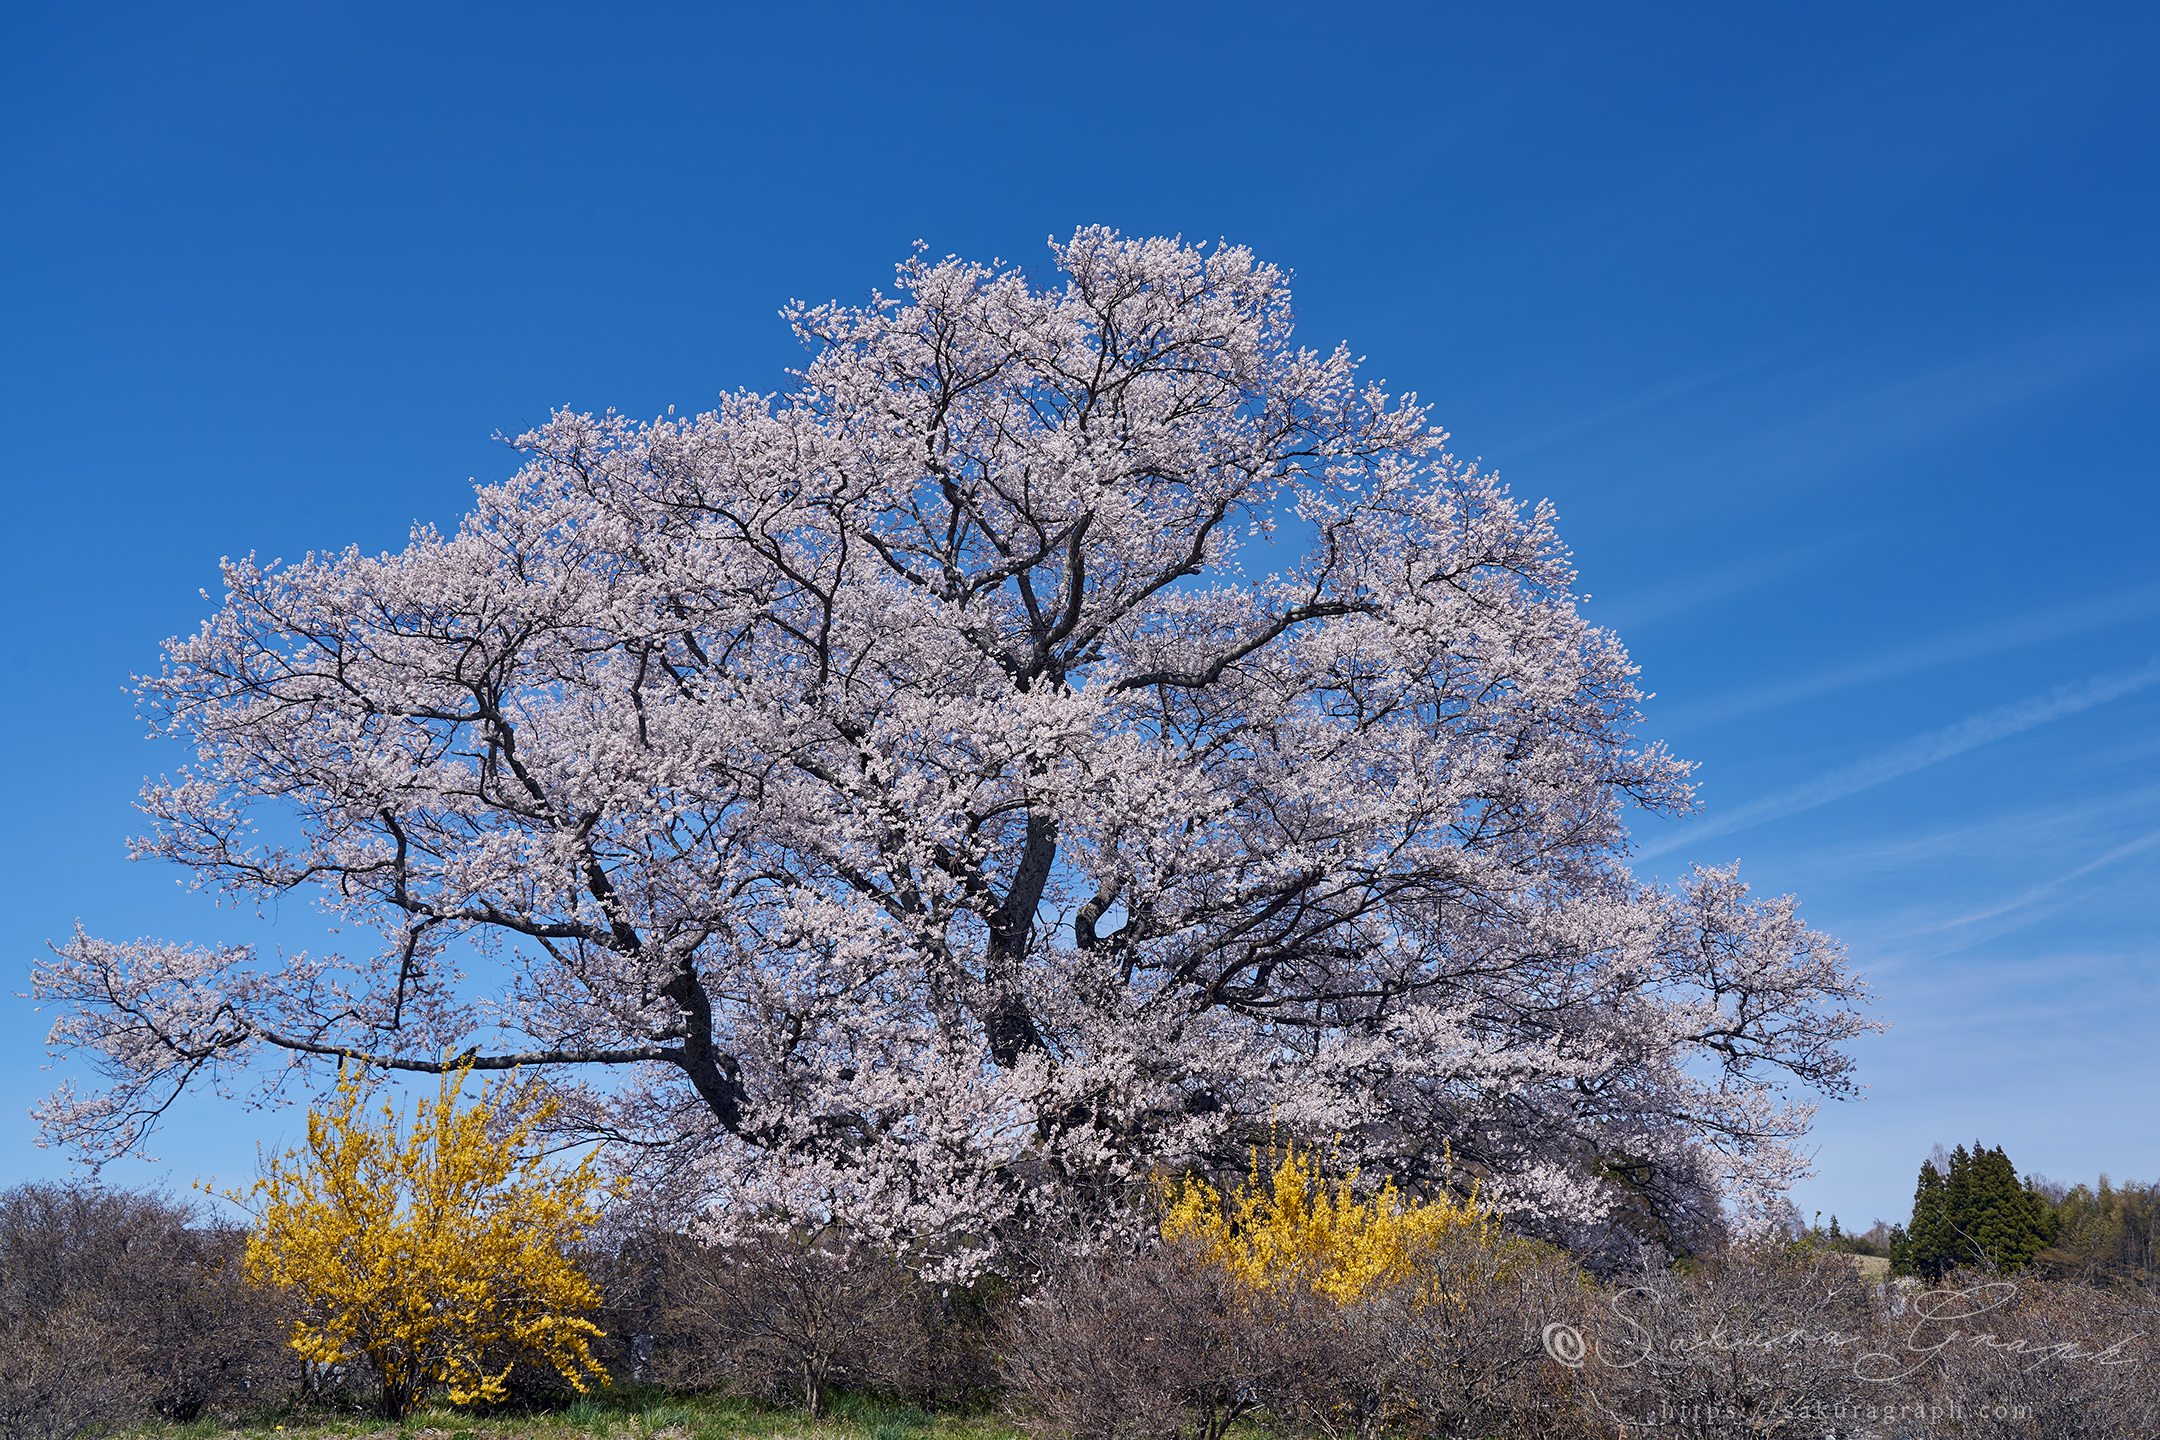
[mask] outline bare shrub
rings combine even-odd
[[[1607,1419],[1616,1432],[1735,1437],[1766,1433],[1899,1435],[1916,1440],[2128,1440],[2160,1433],[2159,1308],[2146,1296],[2023,1275],[1961,1272],[1934,1286],[1867,1283],[1844,1256],[1784,1245],[1733,1248],[1700,1267],[1649,1271],[1606,1290],[1579,1323],[1586,1342],[1573,1386],[1589,1410]]]
[[[2079,1283],[1966,1271],[1954,1273],[1932,1289],[1908,1295],[1891,1325],[1888,1361],[1905,1373],[1898,1383],[1926,1419],[1920,1435],[2019,1440],[2127,1440],[2160,1434],[2160,1309],[2151,1295]]]
[[[1649,1269],[1609,1288],[1579,1322],[1586,1345],[1574,1390],[1585,1406],[1623,1430],[1650,1424],[1663,1434],[1750,1437],[1790,1427],[1802,1417],[1841,1413],[1867,1390],[1853,1369],[1860,1356],[1883,1348],[1883,1317],[1869,1287],[1845,1257],[1771,1244],[1735,1246],[1698,1267]]]
[[[1412,1301],[1405,1287],[1387,1287],[1351,1305],[1335,1305],[1309,1292],[1285,1291],[1241,1297],[1248,1310],[1245,1320],[1260,1331],[1249,1348],[1258,1358],[1251,1395],[1279,1425],[1298,1432],[1368,1440],[1383,1429],[1398,1429],[1410,1416],[1403,1380],[1416,1361],[1406,1342]]]
[[[1566,1252],[1479,1226],[1448,1234],[1419,1255],[1409,1273],[1345,1302],[1297,1283],[1254,1288],[1207,1261],[1200,1247],[1167,1242],[1143,1254],[1066,1255],[1046,1262],[1041,1287],[1011,1312],[999,1358],[1026,1429],[1076,1440],[1218,1440],[1231,1423],[1250,1414],[1286,1434],[1364,1440],[1383,1434],[1578,1437],[1596,1431],[1577,1399],[1572,1372],[1546,1358],[1541,1329],[1554,1316],[1580,1313],[1595,1294]]]
[[[791,1232],[715,1247],[685,1245],[669,1258],[668,1351],[655,1366],[659,1377],[687,1384],[739,1383],[800,1399],[814,1417],[823,1414],[828,1391],[836,1385],[895,1391],[924,1354],[923,1291],[915,1276],[891,1257],[838,1234]]]
[[[240,1264],[244,1233],[207,1224],[198,1208],[165,1198],[79,1185],[29,1184],[0,1194],[0,1322],[13,1356],[8,1385],[30,1384],[29,1376],[60,1376],[93,1356],[100,1381],[83,1386],[83,1428],[110,1422],[102,1396],[110,1378],[120,1419],[154,1416],[184,1423],[213,1408],[264,1400],[282,1389],[298,1370],[284,1346],[286,1327],[281,1298],[245,1284]]]
[[[1075,1440],[1171,1440],[1190,1423],[1202,1440],[1218,1440],[1229,1424],[1258,1404],[1258,1395],[1303,1335],[1296,1315],[1255,1316],[1234,1279],[1200,1257],[1196,1247],[1164,1244],[1146,1253],[1071,1253],[1044,1257],[1040,1286],[1009,1312],[999,1355],[999,1371],[1015,1394],[1015,1418],[1031,1433],[1065,1436]]]
[[[115,1360],[115,1331],[78,1302],[48,1312],[10,1312],[0,1319],[0,1436],[7,1440],[64,1440],[113,1428],[141,1414],[133,1379]]]
[[[1393,1344],[1408,1360],[1396,1382],[1407,1405],[1406,1422],[1419,1433],[1435,1436],[1502,1434],[1519,1438],[1584,1435],[1588,1428],[1564,1368],[1553,1363],[1543,1347],[1543,1326],[1580,1303],[1590,1291],[1588,1280],[1567,1252],[1535,1241],[1505,1238],[1493,1244],[1468,1234],[1449,1237],[1421,1258],[1412,1282],[1418,1303],[1392,1308]]]
[[[767,1358],[771,1344],[744,1347],[741,1322],[745,1295],[784,1308],[785,1278],[761,1293],[759,1273],[773,1258],[773,1246],[804,1243],[769,1239],[749,1246],[710,1247],[637,1217],[644,1225],[618,1225],[601,1236],[602,1245],[580,1253],[578,1263],[600,1288],[604,1303],[593,1315],[605,1333],[592,1346],[617,1380],[702,1386],[740,1383],[801,1397],[802,1371],[791,1364],[783,1381]],[[847,1385],[874,1390],[923,1406],[986,1405],[1000,1388],[993,1353],[1009,1290],[994,1276],[967,1286],[935,1286],[912,1278],[898,1265],[872,1267],[875,1275],[854,1274],[849,1286],[898,1287],[908,1300],[884,1312],[868,1345],[849,1340],[832,1359],[828,1373]],[[546,1376],[536,1376],[536,1393],[546,1389]],[[813,1264],[833,1267],[832,1256]]]
[[[991,1274],[965,1286],[919,1286],[918,1311],[922,1342],[916,1361],[901,1372],[896,1389],[900,1395],[916,1403],[933,1407],[983,1408],[997,1401],[1004,1387],[998,1369],[997,1351],[1005,1317],[1014,1303],[1014,1294],[1005,1279]]]

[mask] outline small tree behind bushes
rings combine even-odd
[[[661,1373],[678,1382],[704,1385],[728,1381],[801,1403],[813,1418],[823,1415],[832,1386],[896,1390],[927,1350],[920,1281],[895,1259],[838,1234],[791,1231],[715,1246],[685,1245],[671,1274],[671,1345]]]
[[[979,1403],[998,1387],[990,1353],[1003,1292],[1000,1281],[983,1279],[967,1287],[932,1285],[894,1256],[832,1227],[777,1226],[711,1245],[683,1236],[644,1236],[617,1253],[638,1255],[638,1275],[623,1275],[622,1289],[651,1296],[644,1314],[655,1328],[652,1378],[676,1385],[729,1387],[804,1406],[813,1417],[827,1414],[833,1391],[844,1388],[929,1405]]]
[[[1195,1243],[1208,1263],[1227,1272],[1250,1292],[1308,1288],[1336,1304],[1353,1303],[1369,1291],[1401,1280],[1443,1238],[1459,1230],[1488,1228],[1492,1222],[1474,1203],[1446,1196],[1421,1203],[1405,1203],[1390,1179],[1360,1194],[1355,1171],[1330,1180],[1311,1155],[1289,1148],[1270,1174],[1262,1175],[1256,1150],[1249,1179],[1227,1195],[1202,1181],[1190,1180],[1175,1189],[1160,1226],[1165,1240]]]
[[[240,1262],[243,1233],[213,1224],[194,1206],[162,1196],[133,1194],[80,1185],[28,1184],[0,1194],[0,1436],[10,1440],[49,1440],[150,1418],[181,1422],[283,1391],[294,1367],[282,1345],[284,1318],[276,1298],[244,1283]]]
[[[583,1315],[603,1298],[567,1254],[598,1219],[591,1157],[568,1171],[551,1170],[533,1144],[534,1129],[550,1114],[497,1085],[463,1109],[456,1098],[465,1071],[444,1076],[438,1096],[418,1103],[408,1137],[388,1105],[374,1126],[359,1111],[367,1090],[347,1078],[327,1112],[309,1111],[307,1144],[270,1162],[252,1194],[262,1201],[259,1227],[246,1247],[249,1278],[290,1292],[302,1308],[290,1344],[311,1363],[330,1367],[361,1359],[375,1372],[382,1415],[400,1419],[429,1388],[441,1383],[454,1403],[502,1399],[515,1364],[536,1361],[580,1392],[608,1378],[588,1345],[599,1329]]]

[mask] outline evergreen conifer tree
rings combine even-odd
[[[2052,1209],[2039,1194],[2021,1184],[2003,1148],[1981,1151],[1976,1148],[1972,1169],[1971,1213],[1968,1228],[1976,1259],[2004,1271],[2018,1270],[2031,1262],[2053,1237]]]
[[[2021,1186],[2024,1202],[2041,1237],[2028,1260],[2036,1259],[2041,1252],[2053,1246],[2061,1232],[2060,1218],[2054,1200],[2040,1188],[2037,1175],[2028,1175]]]
[[[1970,1262],[1974,1257],[1971,1237],[1974,1212],[1972,1156],[1961,1143],[1953,1150],[1944,1179],[1944,1229],[1942,1258],[1946,1269]]]
[[[1892,1247],[1895,1268],[1933,1280],[1959,1265],[1981,1265],[2003,1271],[2017,1270],[2030,1263],[2051,1240],[2055,1229],[2053,1211],[2045,1197],[2020,1181],[2003,1148],[1988,1149],[1976,1142],[1970,1153],[1961,1145],[1948,1157],[1947,1174],[1930,1159],[1922,1164],[1916,1189],[1913,1215],[1902,1243]]]
[[[1946,1204],[1945,1181],[1931,1158],[1922,1162],[1916,1187],[1913,1212],[1904,1243],[1893,1254],[1894,1267],[1902,1273],[1916,1274],[1932,1279],[1938,1277],[1944,1269],[1950,1232]]]

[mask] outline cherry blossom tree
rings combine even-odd
[[[515,442],[528,461],[448,535],[420,527],[402,553],[226,563],[224,606],[142,686],[147,709],[200,757],[190,771],[146,786],[140,855],[174,861],[241,902],[305,891],[380,948],[348,957],[75,936],[37,969],[38,994],[68,1003],[51,1040],[93,1059],[104,1084],[43,1103],[45,1131],[93,1160],[136,1152],[187,1086],[255,1096],[341,1059],[402,1071],[526,1067],[626,1164],[735,1206],[838,1216],[887,1239],[935,1247],[1172,1167],[1235,1166],[1270,1124],[1333,1143],[1407,1187],[1476,1179],[1488,1199],[1555,1225],[1627,1208],[1670,1221],[1771,1198],[1797,1174],[1809,1096],[1852,1089],[1843,1041],[1870,1026],[1839,946],[1717,869],[1660,889],[1630,876],[1624,810],[1684,811],[1688,766],[1630,737],[1641,695],[1621,642],[1582,619],[1552,513],[1449,455],[1421,405],[1361,381],[1353,356],[1294,347],[1286,276],[1246,252],[1085,229],[1053,249],[1061,281],[917,252],[891,296],[784,312],[811,355],[790,394],[737,394],[695,419],[561,413]],[[1312,541],[1300,561],[1259,571],[1276,529]]]

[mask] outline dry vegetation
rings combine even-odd
[[[283,1347],[285,1328],[276,1298],[245,1283],[240,1271],[245,1235],[208,1225],[194,1207],[163,1198],[57,1185],[25,1185],[0,1195],[0,1434],[11,1440],[63,1440],[148,1416],[184,1423],[211,1411],[241,1407],[285,1384],[294,1369]]]
[[[1473,1224],[1448,1227],[1404,1264],[1376,1269],[1354,1290],[1243,1281],[1191,1234],[1138,1253],[1046,1249],[1027,1286],[935,1289],[878,1255],[808,1233],[719,1248],[661,1235],[616,1242],[585,1262],[606,1299],[600,1354],[616,1381],[604,1395],[575,1398],[543,1369],[520,1371],[500,1405],[418,1409],[397,1426],[367,1416],[366,1370],[302,1372],[284,1341],[290,1319],[275,1297],[239,1283],[240,1238],[167,1199],[34,1185],[0,1198],[0,1440],[61,1440],[122,1430],[183,1440],[225,1435],[426,1440],[1017,1440],[1368,1440],[1487,1436],[1529,1440],[1782,1434],[2121,1440],[2160,1433],[2160,1302],[2151,1292],[2033,1276],[1956,1275],[1938,1291],[1863,1279],[1849,1257],[1806,1243],[1764,1245],[1592,1279],[1562,1252]],[[1555,1360],[1547,1331],[1561,1323],[1583,1342],[1577,1367]]]

